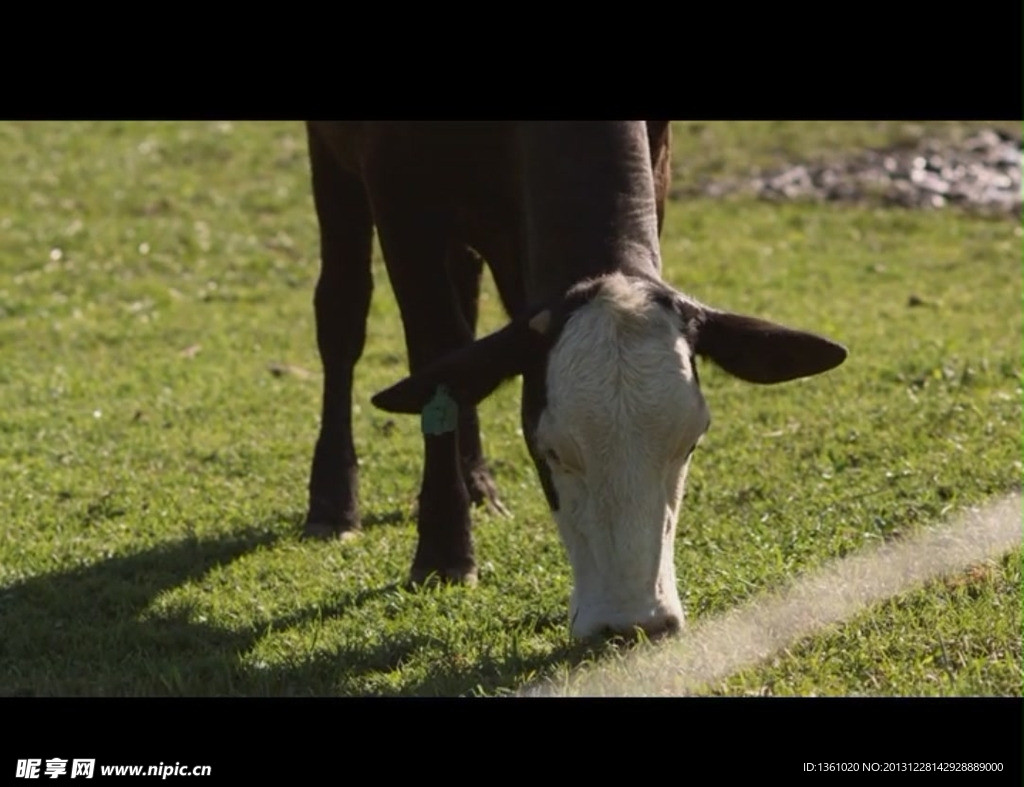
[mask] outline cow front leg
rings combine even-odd
[[[392,190],[382,185],[374,194],[374,214],[391,284],[401,311],[411,371],[415,373],[451,351],[472,343],[472,333],[459,309],[454,288],[445,265],[446,245],[444,219],[422,203],[411,204],[406,200],[417,191],[406,184]],[[424,468],[417,509],[418,543],[410,574],[411,583],[418,585],[431,580],[473,584],[477,577],[471,533],[470,500],[462,472],[458,431],[459,416],[454,414],[442,424],[431,424],[424,418]]]
[[[358,474],[351,419],[353,371],[363,349],[372,288],[370,263],[373,226],[368,203],[360,179],[340,167],[329,147],[328,131],[309,125],[308,135],[315,205],[320,228],[321,248],[321,270],[314,297],[317,341],[324,371],[321,426],[314,453],[309,486],[309,505],[303,532],[304,536],[318,538],[344,537],[359,530]]]
[[[424,435],[425,458],[423,479],[418,504],[418,542],[410,574],[410,581],[414,586],[437,581],[475,585],[477,576],[471,532],[470,499],[461,470],[457,432],[438,435]]]
[[[464,479],[471,503],[478,506],[482,505],[494,512],[507,516],[511,513],[502,502],[484,455],[476,406],[467,406],[459,409],[458,418],[459,449]],[[448,253],[448,269],[461,313],[471,336],[475,336],[483,261],[478,255],[464,244],[458,243],[450,247]]]

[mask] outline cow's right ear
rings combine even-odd
[[[544,309],[528,319],[516,320],[500,330],[448,354],[432,364],[373,396],[371,400],[376,407],[394,413],[420,413],[441,386],[445,386],[458,404],[475,405],[492,393],[502,382],[520,374],[544,347],[551,322],[550,310]]]

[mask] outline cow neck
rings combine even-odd
[[[661,280],[655,195],[646,125],[642,122],[576,122],[525,123],[520,127],[519,142],[522,163],[527,249],[526,287],[529,304],[537,306],[561,295],[578,282],[615,272]]]

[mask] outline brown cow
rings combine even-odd
[[[368,122],[308,124],[315,201],[321,230],[322,268],[315,295],[318,341],[325,371],[322,426],[313,461],[306,535],[342,535],[358,528],[356,459],[351,432],[351,374],[363,348],[371,288],[370,249],[375,226],[405,328],[411,376],[373,397],[375,405],[394,412],[422,413],[426,458],[418,511],[419,541],[411,572],[413,583],[430,577],[473,582],[476,574],[470,528],[470,500],[500,505],[481,450],[475,406],[505,379],[523,374],[523,432],[575,572],[570,627],[577,636],[642,629],[652,635],[678,628],[682,620],[673,559],[674,532],[690,455],[710,422],[693,358],[704,355],[741,379],[768,384],[827,371],[845,360],[846,349],[822,337],[751,318],[713,310],[673,290],[661,280],[658,237],[669,173],[669,128],[666,122]],[[488,337],[473,341],[481,259],[488,263],[512,323]]]

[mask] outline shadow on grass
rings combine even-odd
[[[284,536],[271,531],[277,520],[217,538],[188,538],[76,568],[33,577],[0,589],[0,696],[310,696],[339,694],[346,683],[395,670],[420,649],[444,650],[444,645],[431,636],[405,632],[362,646],[346,646],[309,652],[308,657],[288,664],[263,667],[248,657],[270,630],[277,632],[308,626],[312,621],[343,617],[351,611],[401,590],[400,582],[341,594],[327,605],[315,604],[235,630],[206,622],[187,608],[154,615],[148,610],[158,596],[225,566],[260,548],[272,546]],[[451,695],[494,691],[513,682],[515,675],[533,673],[557,661],[585,659],[590,650],[567,645],[544,655],[526,658],[501,652],[470,663],[454,652],[433,661],[424,675],[384,693]],[[543,630],[557,623],[548,620],[523,623],[526,629]]]
[[[336,695],[339,679],[354,680],[368,676],[379,676],[398,669],[421,649],[441,650],[443,654],[434,659],[431,669],[417,678],[404,678],[400,688],[378,690],[377,696],[452,697],[475,695],[512,694],[507,688],[516,675],[534,675],[556,662],[568,662],[574,665],[593,658],[597,652],[593,647],[580,644],[559,646],[550,652],[525,658],[517,657],[485,656],[470,664],[460,659],[457,653],[443,653],[443,643],[430,635],[406,634],[399,638],[361,648],[344,647],[314,655],[299,668],[273,666],[249,676],[249,694],[264,696],[306,696]]]
[[[141,685],[151,681],[152,693],[176,693],[188,687],[197,692],[204,676],[229,654],[236,654],[250,646],[250,635],[176,618],[139,619],[158,595],[202,576],[280,538],[267,528],[258,526],[219,538],[206,539],[188,538],[129,555],[117,556],[82,567],[33,577],[0,590],[0,695],[119,695],[138,692]],[[189,676],[184,684],[178,676]]]

